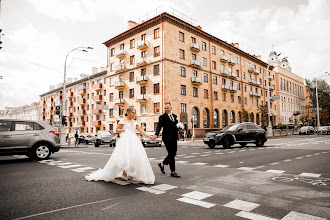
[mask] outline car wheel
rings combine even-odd
[[[246,147],[247,143],[240,143],[241,147]]]
[[[223,141],[223,148],[229,149],[230,147],[231,149],[231,142],[229,138],[227,137],[225,137]]]
[[[215,149],[215,142],[214,141],[210,141],[208,144],[209,148],[213,149],[214,147]]]
[[[159,144],[158,147],[161,147],[163,145]]]
[[[41,160],[48,159],[50,157],[51,153],[50,146],[47,144],[38,144],[36,145],[32,148],[31,157],[37,160]]]
[[[263,138],[259,136],[260,137],[257,137],[256,141],[256,145],[257,147],[261,147],[264,146],[265,140],[264,142],[264,138]]]
[[[95,147],[99,147],[99,144],[95,143]]]

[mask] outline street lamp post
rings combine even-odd
[[[66,94],[66,69],[67,71],[66,65],[67,59],[70,53],[76,50],[81,50],[79,51],[87,52],[86,48],[87,49],[94,49],[91,47],[79,47],[72,49],[67,55],[65,59],[64,70],[64,79],[63,83],[62,98],[62,103],[60,117],[60,142],[61,146],[64,146],[65,144],[65,129],[63,125],[62,124],[62,119],[65,113],[66,108],[65,110]]]

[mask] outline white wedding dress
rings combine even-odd
[[[134,177],[137,180],[144,182],[146,184],[154,184],[155,180],[155,177],[145,150],[140,140],[136,134],[136,128],[137,122],[134,122],[133,125],[128,122],[122,120],[118,123],[123,125],[123,129],[125,129],[125,132],[121,133],[120,137],[112,154],[105,167],[85,176],[88,181],[97,181],[101,180],[106,181],[111,181],[118,177],[122,177],[124,169],[128,176]]]

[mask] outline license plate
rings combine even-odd
[[[150,141],[150,143],[156,143],[156,141]]]
[[[204,141],[209,141],[209,138],[204,138]]]

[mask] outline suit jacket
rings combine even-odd
[[[157,126],[155,135],[159,136],[159,134],[162,128],[163,128],[162,136],[162,140],[165,142],[176,141],[178,140],[178,129],[176,126],[176,125],[178,122],[177,117],[176,115],[172,113],[175,121],[174,123],[169,117],[167,113],[165,113],[159,117],[159,121],[158,126]]]

